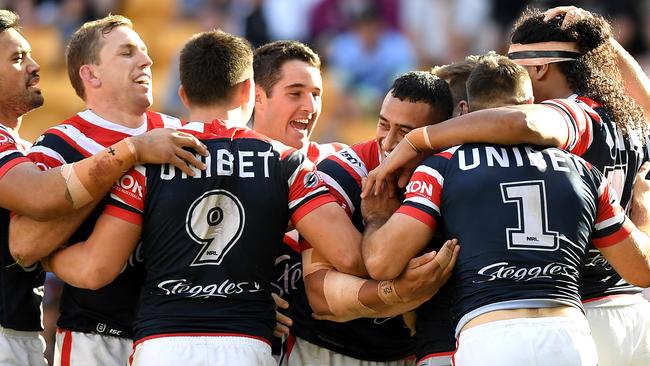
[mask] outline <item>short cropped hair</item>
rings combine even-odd
[[[309,46],[297,41],[286,41],[277,41],[266,44],[256,49],[254,55],[253,63],[255,83],[264,89],[265,93],[270,96],[274,86],[281,77],[281,69],[285,62],[293,60],[301,61],[306,63],[310,66],[320,69],[321,63],[319,56]]]
[[[201,106],[230,101],[234,91],[233,87],[237,84],[252,76],[252,67],[253,53],[250,43],[244,39],[219,30],[215,30],[194,35],[183,48],[180,54],[179,70],[181,83],[191,104]]]
[[[81,98],[85,100],[85,90],[79,72],[80,69],[83,65],[100,63],[100,51],[104,44],[102,39],[114,29],[120,26],[133,27],[131,20],[121,15],[109,15],[100,19],[84,23],[72,36],[66,48],[66,58],[68,75],[71,83],[77,95]]]
[[[447,83],[440,78],[427,71],[411,71],[400,76],[394,81],[390,91],[392,96],[402,101],[406,101],[415,103],[422,102],[431,106],[433,112],[442,120],[451,118],[453,109],[452,98],[451,92]]]
[[[518,65],[506,57],[494,53],[490,53],[482,56],[467,80],[467,85],[468,103],[471,111],[493,107],[508,105],[525,104],[531,96],[532,89],[530,79],[527,72],[522,66]]]
[[[478,62],[480,56],[476,55],[469,55],[464,60],[441,66],[436,66],[430,71],[435,75],[447,82],[451,91],[454,105],[457,105],[460,101],[467,100],[467,94],[466,83],[469,76]]]
[[[13,12],[8,10],[0,9],[0,32],[13,28],[17,28],[19,19],[19,16]]]

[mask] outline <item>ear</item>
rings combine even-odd
[[[532,74],[531,77],[538,81],[544,79],[549,73],[550,64],[545,64],[543,65],[533,66],[534,72],[535,70],[534,77]]]
[[[469,113],[469,106],[467,101],[465,100],[460,100],[454,109],[453,113],[453,117],[455,117],[463,115]]]
[[[186,93],[182,85],[180,85],[178,90],[178,94],[182,103],[187,110],[191,109],[190,108],[190,103]]]
[[[244,105],[250,103],[251,99],[256,98],[256,89],[253,80],[249,78],[240,83],[240,105]]]
[[[263,109],[264,101],[268,98],[264,89],[258,85],[255,85],[254,90],[255,88],[255,104],[256,104],[255,108],[262,109]]]
[[[96,76],[92,66],[90,65],[82,65],[79,70],[79,75],[83,82],[93,88],[97,88],[101,87],[102,83],[100,79]]]

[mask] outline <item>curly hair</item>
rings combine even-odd
[[[608,40],[611,36],[611,25],[602,17],[595,14],[590,18],[579,21],[565,28],[560,28],[565,15],[558,16],[545,23],[543,12],[537,9],[527,9],[515,23],[510,42],[525,44],[550,41],[575,42],[582,55],[575,60],[556,63],[559,69],[565,75],[570,87],[576,94],[587,97],[601,104],[607,116],[612,119],[625,135],[632,133],[639,134],[640,141],[645,141],[645,136],[648,131],[642,110],[632,98],[625,94],[623,80],[616,64],[616,55]]]

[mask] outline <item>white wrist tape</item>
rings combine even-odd
[[[84,206],[92,201],[93,199],[92,195],[88,191],[80,180],[77,175],[74,167],[74,163],[62,165],[61,168],[61,173],[65,181],[66,187],[69,194],[72,200],[73,208],[77,209]]]
[[[331,313],[338,317],[353,319],[361,317],[370,317],[374,315],[376,311],[364,305],[359,299],[359,292],[364,283],[368,281],[354,276],[343,274],[335,270],[330,270],[325,274],[323,289],[325,298]]]

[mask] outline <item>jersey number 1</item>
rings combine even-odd
[[[526,181],[507,183],[501,183],[501,190],[504,204],[513,203],[517,205],[518,211],[518,228],[506,228],[506,234],[508,249],[519,250],[534,250],[553,251],[559,248],[558,232],[552,231],[548,228],[547,206],[545,185],[544,181]]]

